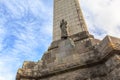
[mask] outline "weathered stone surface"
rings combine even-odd
[[[68,32],[70,36],[76,34],[80,32],[87,31],[87,27],[83,18],[82,12],[79,5],[79,1],[78,3],[79,0],[54,0],[54,13],[53,17],[54,15],[53,22],[53,41],[55,41],[61,39],[61,31],[59,27],[60,26],[60,22],[63,18],[66,22],[67,20],[68,26]]]
[[[88,38],[83,40],[77,41],[77,42],[69,38],[68,39],[59,41],[58,46],[58,47],[47,51],[43,56],[42,60],[36,63],[30,62],[26,62],[23,64],[23,68],[18,70],[18,78],[31,80],[31,79],[40,80],[119,80],[120,72],[119,74],[120,66],[120,49],[118,45],[120,44],[119,39],[120,41],[120,39],[111,37],[112,36],[107,36],[101,41],[94,39]],[[86,46],[86,42],[87,44],[89,40],[89,46]],[[18,80],[20,79],[16,79]]]
[[[94,36],[90,35],[89,32],[88,32],[80,9],[79,6],[78,0],[54,0],[55,6],[54,22],[53,33],[53,41],[48,49],[44,54],[42,58],[42,59],[37,62],[25,61],[22,68],[18,69],[16,80],[120,80],[120,39],[111,36],[107,36],[102,40],[94,39]],[[69,25],[68,25],[70,33],[65,39],[60,39],[60,33],[59,26],[58,22],[62,19],[66,19],[67,20]],[[67,9],[67,6],[69,6],[69,9]],[[66,13],[63,12],[66,11]],[[72,11],[73,13],[70,12]],[[60,12],[59,10],[60,8]]]

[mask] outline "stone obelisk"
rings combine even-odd
[[[69,35],[68,33],[69,36],[85,31],[87,31],[87,27],[85,23],[81,9],[79,4],[79,0],[54,0],[54,11],[53,26],[53,41],[59,40],[61,37],[61,31],[59,27],[60,26],[60,22],[63,18],[66,22],[67,20],[68,27],[68,31]]]
[[[27,61],[24,62],[22,68],[18,69],[16,80],[120,80],[120,39],[111,36],[107,36],[102,40],[95,39],[92,35],[90,35],[87,29],[79,4],[79,0],[54,0],[54,10],[53,29],[53,40],[50,46],[47,51],[46,51],[42,57],[42,59],[37,62]]]

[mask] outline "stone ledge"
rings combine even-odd
[[[69,37],[72,38],[74,42],[83,40],[89,38],[94,38],[94,36],[90,34],[88,33],[90,32],[84,31],[79,33],[78,33],[71,36]]]
[[[64,73],[71,71],[74,71],[80,69],[87,68],[95,66],[99,64],[103,64],[104,63],[111,57],[116,54],[119,54],[120,54],[120,51],[112,50],[114,51],[112,51],[106,55],[106,56],[101,59],[101,60],[90,63],[84,65],[74,64],[70,64],[72,65],[68,67],[67,65],[65,69],[65,67],[63,68],[64,67],[60,67],[61,69],[56,70],[58,71],[45,71],[41,72],[41,75],[37,76],[31,76],[33,75],[29,76],[27,76],[23,75],[25,76],[17,74],[22,78],[27,79],[41,79],[52,76]],[[115,54],[113,54],[114,52]],[[19,79],[18,78],[18,80],[19,80]]]
[[[23,69],[23,72],[24,72],[24,70],[23,68],[22,70],[21,68],[21,72],[19,70],[18,72],[17,78],[21,77],[19,78],[32,79],[38,79],[38,78],[40,79],[56,75],[64,73],[71,71],[77,70],[80,69],[87,68],[95,66],[99,64],[101,64],[105,63],[108,59],[114,55],[120,55],[120,42],[118,38],[115,38],[110,36],[106,36],[99,44],[100,45],[96,45],[95,48],[93,48],[95,56],[93,56],[97,58],[91,58],[93,59],[88,58],[88,59],[84,57],[84,58],[87,60],[83,62],[85,63],[81,64],[79,61],[80,59],[77,61],[71,61],[74,63],[69,62],[71,63],[64,64],[59,66],[59,65],[52,68],[54,69],[47,69],[49,68],[43,69],[42,68],[40,72],[39,70],[39,72],[34,74],[34,72],[37,72],[36,70],[34,71],[34,69],[31,69],[30,73],[25,73],[22,73],[22,71]],[[27,72],[29,72],[29,70],[27,71],[27,69],[25,70]],[[23,74],[21,76],[21,73]],[[35,75],[37,74],[37,76]],[[17,80],[19,80],[18,78]],[[87,58],[87,55],[86,56]],[[24,74],[26,75],[23,75]],[[29,74],[31,75],[28,75]]]
[[[89,38],[94,38],[94,36],[89,34],[89,32],[85,31],[81,32],[70,36],[67,38],[70,38],[75,42],[83,40]],[[63,40],[56,40],[58,41],[53,41],[48,49],[48,51],[53,50],[51,49],[55,49],[59,47],[58,44]]]

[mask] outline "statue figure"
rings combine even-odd
[[[62,39],[66,39],[68,37],[67,28],[67,20],[66,22],[63,18],[62,21],[60,23],[61,33],[61,37]]]

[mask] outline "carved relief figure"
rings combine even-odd
[[[67,26],[67,20],[66,22],[63,18],[62,21],[60,23],[61,33],[61,37],[62,39],[66,39],[68,37]]]

